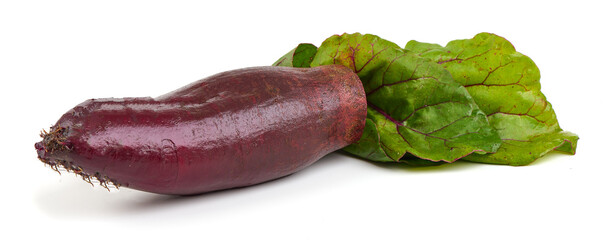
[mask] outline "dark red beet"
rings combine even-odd
[[[225,72],[209,77],[157,98],[92,99],[80,104],[63,115],[50,131],[42,133],[43,141],[35,144],[40,160],[56,169],[60,166],[80,175],[88,182],[94,177],[105,187],[109,184],[158,193],[171,194],[196,194],[211,191],[252,185],[285,176],[307,167],[325,155],[358,140],[362,133],[366,116],[366,98],[360,79],[349,69],[342,66],[324,66],[315,68],[257,67]]]

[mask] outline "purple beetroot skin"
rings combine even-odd
[[[105,187],[110,184],[156,193],[185,195],[252,185],[282,177],[303,169],[327,154],[357,141],[361,136],[365,122],[367,105],[364,90],[358,77],[349,68],[333,65],[312,68],[260,67],[248,68],[225,72],[203,79],[157,98],[124,98],[94,99],[83,102],[62,116],[49,132],[42,133],[43,140],[35,144],[39,159],[56,170],[61,166],[83,177],[88,183],[94,177]]]

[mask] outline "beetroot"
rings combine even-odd
[[[367,105],[363,88],[358,76],[346,67],[330,65],[314,68],[258,67],[224,72],[198,81],[157,98],[126,98],[92,99],[79,104],[62,116],[49,132],[42,133],[43,140],[35,144],[39,159],[56,170],[61,167],[76,173],[89,183],[93,178],[106,187],[112,185],[165,194],[196,194],[211,191],[252,185],[285,176],[305,168],[327,154],[359,140],[365,123]]]

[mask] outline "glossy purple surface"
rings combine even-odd
[[[366,117],[366,99],[360,80],[350,69],[340,66],[324,66],[313,68],[257,67],[225,72],[209,77],[157,98],[130,98],[94,99],[86,101],[64,114],[56,124],[55,128],[64,128],[65,144],[69,150],[46,151],[44,144],[38,142],[36,146],[40,159],[59,159],[80,167],[85,174],[105,176],[122,186],[151,192],[169,194],[194,194],[223,189],[253,185],[288,175],[308,166],[326,154],[346,146],[360,138]]]

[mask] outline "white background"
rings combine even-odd
[[[142,236],[157,239],[387,239],[614,239],[612,227],[614,215],[612,137],[613,38],[611,6],[604,1],[437,1],[362,2],[305,1],[301,3],[256,1],[243,2],[225,1],[1,1],[0,6],[0,50],[1,158],[0,239],[119,239]],[[541,69],[542,89],[555,109],[562,127],[581,136],[576,155],[551,154],[529,166],[517,167],[459,163],[441,167],[419,169],[384,167],[337,153],[331,154],[306,170],[282,179],[252,187],[190,197],[165,196],[124,189],[108,192],[100,187],[92,187],[71,174],[58,175],[37,160],[33,146],[41,129],[49,127],[68,109],[88,98],[157,96],[193,81],[222,71],[251,66],[269,65],[299,43],[310,42],[318,45],[328,36],[345,32],[373,33],[403,46],[410,39],[443,44],[452,39],[469,38],[480,32],[493,32],[510,40],[518,50],[532,58]]]

